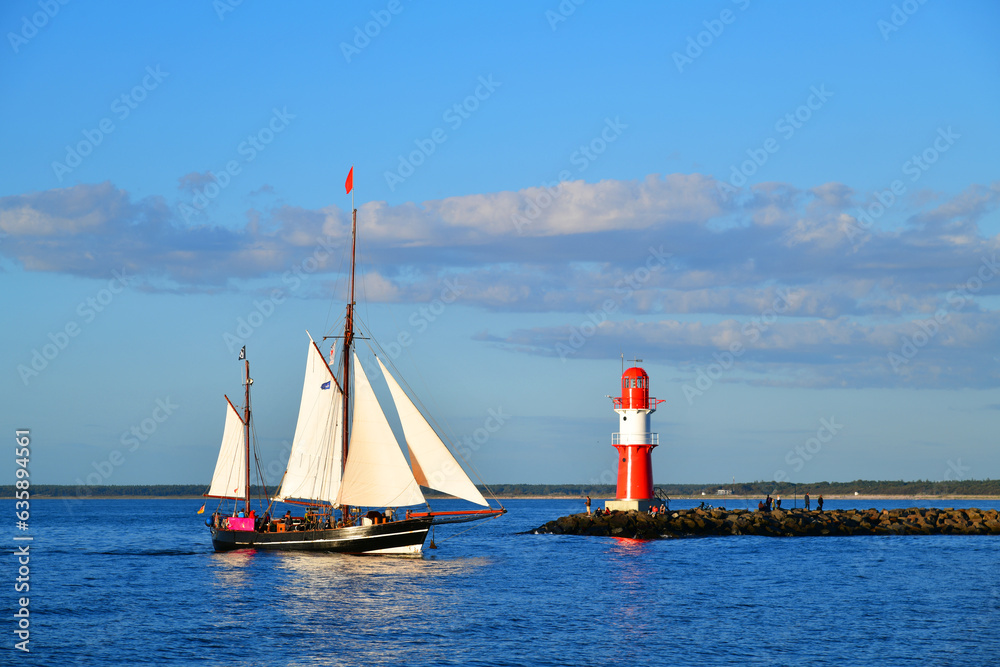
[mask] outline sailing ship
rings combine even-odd
[[[230,513],[215,512],[208,523],[216,552],[238,549],[327,551],[364,554],[419,554],[432,525],[497,517],[507,512],[498,500],[496,508],[487,501],[411,397],[377,355],[377,370],[384,378],[401,427],[408,456],[404,454],[355,349],[355,255],[357,235],[357,214],[352,195],[352,232],[350,286],[343,335],[330,337],[341,340],[339,365],[332,349],[329,364],[310,334],[300,406],[287,466],[276,495],[268,497],[262,474],[259,489],[265,494],[257,500],[260,513],[251,506],[251,463],[261,473],[258,452],[252,440],[249,361],[243,348],[245,400],[242,414],[226,396],[226,423],[212,483],[206,497],[237,500]],[[449,512],[433,512],[422,493],[422,486],[487,508]],[[276,502],[308,507],[305,517],[271,516]],[[347,184],[348,193],[353,191],[353,166]]]

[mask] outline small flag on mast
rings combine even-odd
[[[204,513],[206,505],[206,504],[203,503],[203,504],[197,512],[197,514],[200,514]]]
[[[331,387],[331,383],[332,382],[328,381],[321,385],[321,389],[326,390],[330,389]]]
[[[238,360],[243,360],[247,357],[246,356],[245,354],[246,350],[245,346],[243,346],[239,354]]]
[[[348,175],[345,183],[345,187],[346,193],[351,193],[353,186],[353,164]]]

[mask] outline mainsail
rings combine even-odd
[[[484,506],[490,506],[443,442],[388,370],[379,358],[378,362],[389,388],[397,410],[408,448],[410,461],[414,477],[420,485]]]
[[[337,503],[360,506],[402,506],[422,504],[425,500],[372,389],[371,385],[356,355],[353,355],[354,385],[354,406],[348,456]]]
[[[226,396],[227,412],[222,441],[210,489],[205,496],[227,498],[240,498],[246,495],[246,466],[244,446],[244,434],[245,424],[236,409]]]
[[[274,499],[280,502],[289,498],[313,500],[334,503],[340,490],[342,447],[342,429],[340,419],[343,398],[333,374],[316,344],[310,336],[304,381],[296,427],[287,467],[279,492]]]

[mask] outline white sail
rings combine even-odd
[[[318,347],[310,336],[304,381],[298,417],[287,467],[279,492],[274,498],[279,501],[291,498],[332,502],[336,500],[340,487],[342,450],[342,426],[341,417],[343,396],[331,371]]]
[[[221,446],[210,489],[206,495],[215,497],[236,498],[241,498],[246,496],[246,461],[244,421],[226,396],[227,413]]]
[[[424,498],[372,389],[368,379],[356,355],[353,355],[354,383],[354,409],[348,454],[338,503],[359,506],[376,507],[404,506],[425,503]]]
[[[490,506],[440,438],[379,359],[378,362],[389,388],[397,410],[409,451],[412,470],[416,481],[421,485],[484,506]]]

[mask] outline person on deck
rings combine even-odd
[[[284,516],[284,523],[286,531],[290,531],[292,527],[292,519],[291,514],[289,509]]]

